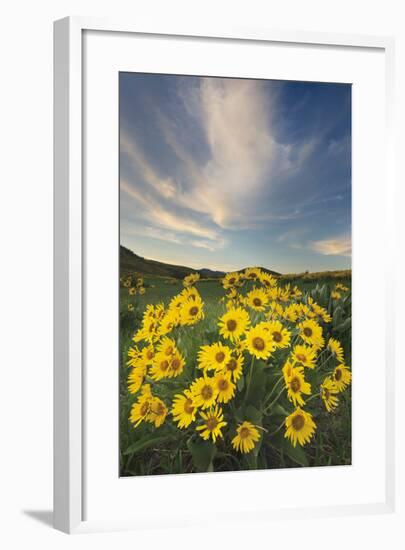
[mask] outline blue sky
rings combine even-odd
[[[350,268],[351,262],[351,85],[336,84],[120,73],[120,236],[122,244],[143,257],[198,268],[208,268],[229,271],[250,266],[262,266],[285,273]]]

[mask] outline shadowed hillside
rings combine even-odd
[[[205,268],[199,270],[188,267],[169,264],[153,260],[147,259],[137,255],[124,246],[120,245],[120,267],[121,273],[130,272],[134,271],[144,275],[149,275],[175,278],[180,279],[191,273],[199,273],[202,278],[219,278],[223,277],[225,273],[221,271],[216,271]],[[275,275],[280,275],[277,272],[261,267],[262,271]],[[241,273],[243,270],[239,270]]]

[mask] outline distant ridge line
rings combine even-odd
[[[202,278],[222,278],[227,273],[223,271],[213,270],[207,268],[197,269],[185,266],[166,263],[144,258],[136,254],[125,246],[120,245],[120,268],[121,272],[130,271],[135,271],[141,274],[163,276],[181,279],[191,273],[199,273]],[[273,275],[280,275],[280,273],[262,267],[258,267],[262,270]],[[241,269],[236,272],[241,272],[245,269]]]

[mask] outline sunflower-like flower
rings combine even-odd
[[[309,442],[313,435],[316,429],[316,425],[310,413],[306,412],[298,406],[295,411],[286,418],[285,423],[286,429],[284,437],[289,439],[294,447],[296,447],[297,441],[302,446]]]
[[[290,298],[293,299],[297,299],[301,298],[303,293],[302,292],[297,286],[293,286],[295,287],[290,291]]]
[[[340,300],[341,298],[341,293],[335,290],[334,289],[331,293],[331,298],[334,300]]]
[[[222,284],[225,290],[226,289],[231,289],[239,284],[240,281],[240,277],[239,273],[235,272],[230,272],[232,273],[227,273],[222,280]]]
[[[155,347],[151,344],[146,346],[140,351],[141,355],[142,361],[144,365],[148,366],[152,365],[153,360],[155,353],[154,348]]]
[[[187,428],[195,419],[197,411],[198,410],[195,401],[191,392],[186,389],[183,394],[177,394],[174,398],[171,412],[173,416],[174,421],[177,422],[177,426],[181,429]]]
[[[159,335],[162,336],[168,334],[176,327],[179,322],[179,315],[178,311],[174,310],[169,310],[162,319],[160,323],[159,330]]]
[[[147,316],[149,317],[144,317],[141,329],[137,332],[133,338],[134,342],[139,342],[145,340],[151,343],[157,339],[158,335],[158,321],[155,317]]]
[[[263,311],[265,308],[269,300],[268,294],[261,288],[257,288],[259,289],[254,289],[247,294],[245,300],[247,305],[256,311]]]
[[[316,351],[313,347],[302,345],[296,345],[293,350],[292,355],[292,361],[299,364],[312,369],[315,367],[316,359]]]
[[[208,408],[215,404],[218,393],[217,387],[215,383],[215,379],[212,377],[203,376],[195,380],[192,384],[190,389],[195,403],[197,407],[204,409]]]
[[[329,412],[333,412],[338,405],[339,399],[335,396],[340,392],[337,388],[336,384],[330,377],[326,377],[321,385],[320,390],[321,396],[326,409]]]
[[[272,321],[267,323],[268,329],[276,348],[284,348],[288,347],[290,343],[291,333],[284,327],[280,321]]]
[[[134,287],[130,287],[128,291],[129,295],[133,296],[137,294],[136,293],[137,289]]]
[[[286,320],[295,323],[298,317],[297,308],[297,304],[292,304],[288,305],[284,310],[283,315]]]
[[[239,339],[243,334],[248,327],[250,322],[249,315],[247,311],[241,308],[235,308],[231,307],[226,313],[219,318],[218,324],[220,328],[220,334],[226,338],[230,339],[232,341]]]
[[[273,320],[284,317],[284,309],[282,305],[274,300],[270,303],[269,313],[268,311],[267,316],[267,318]]]
[[[185,361],[183,357],[179,351],[175,349],[175,351],[170,357],[168,373],[168,376],[171,378],[179,376],[183,371],[185,366]]]
[[[275,345],[272,339],[269,331],[264,329],[263,326],[255,326],[250,329],[246,334],[246,348],[250,354],[254,356],[258,359],[268,359],[275,348]]]
[[[256,267],[252,267],[254,268],[247,268],[243,273],[243,277],[248,280],[254,281],[256,280],[260,280],[261,274],[262,273],[260,269]]]
[[[220,342],[219,342],[208,345],[201,346],[200,350],[198,353],[198,366],[205,372],[209,370],[222,370],[225,366],[231,356],[231,349],[227,346]]]
[[[242,375],[244,358],[242,354],[236,356],[232,355],[226,363],[224,367],[224,372],[228,372],[235,383]]]
[[[224,418],[221,407],[216,406],[215,408],[211,409],[207,413],[201,412],[199,413],[204,421],[204,423],[196,428],[197,431],[200,431],[200,436],[205,440],[212,439],[214,443],[218,437],[223,437],[222,432],[222,428],[228,424],[224,420]]]
[[[200,293],[199,292],[197,288],[193,286],[189,287],[187,287],[182,290],[180,294],[180,297],[184,300],[182,301],[186,301],[190,299],[192,300],[196,300],[201,299]]]
[[[287,360],[282,369],[282,372],[286,386],[288,386],[290,380],[292,376],[293,372],[300,371],[298,372],[303,373],[304,369],[302,366],[298,366],[294,365],[288,361]]]
[[[170,376],[169,369],[171,356],[167,356],[164,352],[158,352],[154,357],[152,362],[152,366],[150,370],[150,375],[152,379],[157,381]]]
[[[335,286],[335,290],[338,291],[346,292],[349,291],[349,288],[345,286],[341,283],[337,283]]]
[[[343,364],[339,364],[334,370],[332,375],[332,379],[335,383],[337,390],[341,392],[350,384],[352,375],[349,368]]]
[[[343,363],[344,361],[344,354],[343,349],[339,341],[333,338],[330,338],[327,345],[328,350],[332,353],[333,356],[337,359],[339,363]]]
[[[322,334],[322,327],[315,321],[311,319],[306,319],[298,325],[299,331],[300,336],[304,342],[310,345],[315,346],[318,348],[322,347],[324,344],[324,340]]]
[[[293,368],[286,384],[288,399],[293,402],[294,406],[299,405],[304,405],[305,403],[304,399],[302,398],[302,394],[309,395],[311,394],[311,387],[309,383],[305,381],[304,375],[302,370],[298,368]]]
[[[165,338],[162,338],[157,346],[157,351],[162,353],[164,355],[169,356],[173,355],[176,351],[176,344],[174,340],[168,337],[163,337]]]
[[[135,429],[142,421],[147,420],[149,414],[151,410],[152,403],[154,398],[151,392],[150,385],[145,383],[142,387],[141,393],[136,402],[132,406],[129,419],[132,424],[133,422]]]
[[[128,389],[129,393],[134,394],[138,392],[142,385],[144,380],[147,373],[147,369],[146,365],[141,367],[133,368],[128,377]]]
[[[317,317],[321,319],[324,323],[330,323],[332,319],[327,310],[315,302],[312,297],[308,297],[308,304],[312,309],[312,310]]]
[[[142,352],[139,350],[138,346],[131,346],[128,351],[128,358],[127,365],[131,367],[135,367],[142,366],[144,363],[142,356]]]
[[[267,288],[271,288],[277,286],[277,280],[270,274],[263,271],[259,275],[259,280],[263,285],[263,286]]]
[[[232,445],[234,449],[245,454],[251,452],[254,448],[257,441],[259,441],[260,437],[259,431],[257,429],[250,421],[245,421],[239,425],[236,431],[236,436],[232,440]]]
[[[220,403],[226,403],[230,401],[234,397],[236,388],[235,384],[231,380],[231,374],[228,372],[220,372],[214,376],[214,381],[217,391],[217,401]]]
[[[194,285],[200,278],[200,275],[197,273],[193,273],[188,275],[183,279],[183,284],[186,288],[187,287]]]
[[[157,397],[153,397],[151,404],[150,410],[146,421],[153,423],[156,428],[160,427],[164,422],[167,416],[168,410],[165,404],[161,399]]]
[[[181,305],[180,312],[180,323],[183,325],[194,325],[199,321],[204,318],[203,306],[203,302],[199,296],[194,299],[190,298]]]

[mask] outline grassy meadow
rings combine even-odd
[[[293,445],[291,440],[285,437],[286,417],[292,413],[294,407],[281,375],[283,365],[289,360],[293,343],[300,344],[298,328],[291,324],[291,345],[285,349],[276,349],[267,360],[251,357],[245,350],[243,373],[236,383],[235,395],[231,401],[222,404],[229,433],[235,434],[246,419],[257,428],[260,438],[252,452],[239,452],[230,443],[231,435],[206,439],[190,425],[181,430],[176,424],[171,413],[173,399],[201,375],[197,358],[201,346],[209,346],[218,341],[218,321],[227,311],[227,291],[219,277],[202,278],[193,284],[203,303],[204,318],[194,325],[176,326],[167,336],[173,339],[185,362],[184,369],[180,375],[157,382],[147,376],[143,383],[149,382],[159,399],[167,408],[167,415],[162,425],[156,427],[153,423],[144,421],[135,426],[130,419],[132,408],[139,398],[139,392],[129,393],[127,380],[131,369],[127,364],[129,351],[134,345],[133,337],[141,328],[146,306],[163,304],[166,310],[172,299],[184,290],[183,280],[168,276],[156,276],[122,269],[120,289],[120,476],[187,473],[202,471],[226,471],[313,466],[347,465],[351,463],[351,389],[349,384],[343,391],[332,393],[340,401],[334,410],[328,411],[320,392],[321,385],[336,366],[333,355],[324,348],[317,353],[316,368],[297,367],[299,376],[304,369],[312,388],[309,396],[300,393],[307,403],[305,407],[316,425],[316,430],[305,443]],[[309,299],[314,300],[330,318],[330,322],[320,322],[325,343],[332,337],[341,344],[345,365],[351,365],[351,275],[349,271],[314,274],[293,274],[276,277],[279,288],[290,285],[303,293],[299,301],[307,305]],[[130,294],[126,281],[141,276],[143,293]],[[249,311],[252,324],[261,320],[262,312]],[[334,294],[337,283],[343,284],[348,290],[338,296]],[[244,287],[244,294],[251,292],[257,285],[249,280]]]

